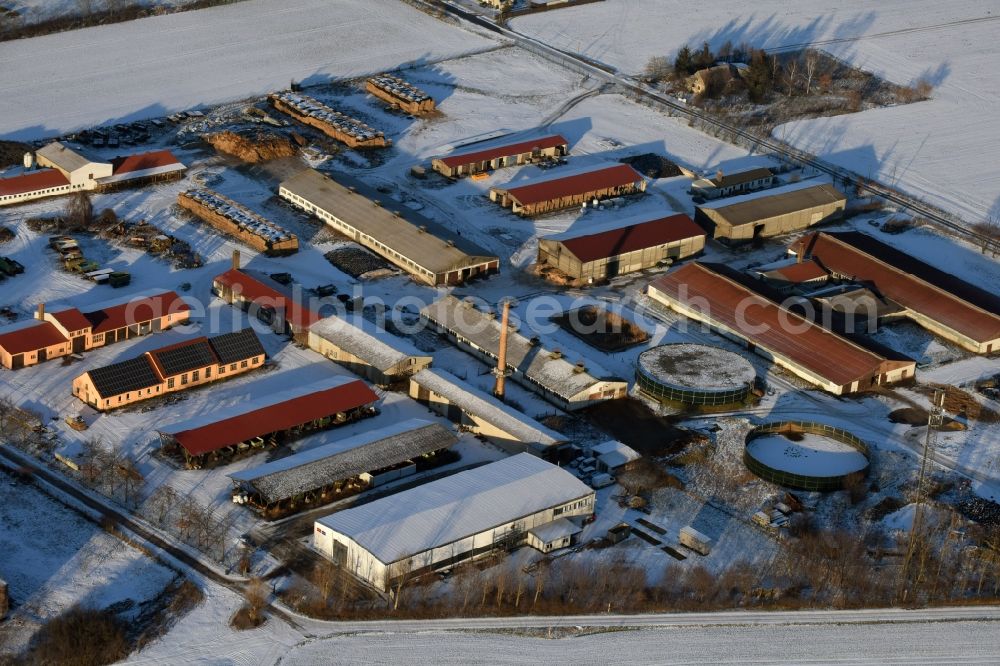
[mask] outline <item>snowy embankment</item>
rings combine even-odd
[[[1000,168],[991,157],[1000,145],[1000,101],[996,63],[1000,54],[995,38],[1000,2],[963,0],[945,3],[928,0],[888,0],[875,6],[863,0],[847,0],[834,7],[820,0],[804,0],[793,5],[775,0],[754,3],[752,12],[739,18],[724,4],[703,7],[678,22],[679,3],[656,0],[609,0],[605,2],[515,19],[513,28],[558,47],[586,55],[629,74],[639,74],[651,56],[672,56],[684,44],[698,45],[707,40],[716,49],[728,41],[737,46],[743,43],[770,50],[810,45],[903,86],[925,77],[935,88],[930,101],[829,118],[798,121],[777,128],[773,135],[867,177],[875,178],[975,222],[1000,211]]]
[[[292,80],[309,83],[364,75],[410,63],[429,62],[489,48],[495,43],[433,18],[399,2],[302,0],[250,0],[236,4],[145,19],[0,44],[0,62],[5,63],[0,78],[0,138],[17,139],[45,137],[91,125],[160,116],[169,112],[262,94],[287,87]]]

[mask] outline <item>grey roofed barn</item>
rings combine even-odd
[[[548,446],[556,445],[566,442],[567,438],[492,396],[482,392],[449,373],[438,369],[428,368],[418,372],[411,378],[419,385],[445,398],[452,404],[467,412],[476,416],[523,442],[533,442]]]
[[[354,436],[294,454],[254,468],[228,475],[233,481],[260,494],[265,503],[269,504],[343,480],[395,465],[415,457],[452,446],[457,442],[456,434],[439,424],[421,419],[410,419],[384,428],[366,431]]]
[[[424,268],[435,273],[443,273],[498,260],[496,256],[432,220],[406,209],[402,204],[349,176],[338,174],[335,180],[313,169],[305,169],[281,183],[280,187],[332,215]]]

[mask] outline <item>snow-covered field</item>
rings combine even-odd
[[[799,121],[777,128],[774,135],[865,176],[875,177],[975,222],[1000,211],[1000,170],[992,156],[1000,145],[1000,125],[996,39],[1000,7],[998,0],[965,0],[943,3],[930,0],[891,0],[874,5],[863,0],[849,0],[833,5],[817,0],[789,3],[772,0],[756,3],[742,16],[727,4],[717,4],[691,12],[678,0],[611,0],[513,20],[514,29],[561,48],[583,54],[634,75],[655,55],[673,56],[683,44],[699,45],[706,40],[716,49],[727,41],[771,50],[812,44],[859,67],[906,86],[924,77],[936,87],[931,101],[830,118]]]
[[[311,83],[372,73],[410,63],[430,62],[491,47],[493,42],[433,18],[395,0],[250,0],[242,3],[79,30],[0,44],[0,138],[43,138],[94,124],[161,116],[168,112],[257,95],[288,87],[290,80]]]
[[[87,10],[96,11],[102,9],[103,3],[99,0],[6,0],[0,6],[16,13],[21,24],[33,24],[50,19],[76,16]],[[194,0],[130,0],[128,4],[167,9],[182,8],[187,5],[193,4]]]
[[[101,608],[131,600],[127,617],[139,611],[141,603],[156,597],[179,574],[146,557],[143,553],[104,531],[95,523],[87,520],[29,483],[0,471],[0,578],[7,581],[14,608],[12,616],[0,625],[0,651],[14,652],[21,648],[41,623],[75,604]]]

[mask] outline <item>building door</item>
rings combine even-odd
[[[72,349],[73,353],[79,353],[85,351],[85,336],[81,335],[73,338]]]
[[[24,354],[16,354],[12,356],[12,362],[11,367],[16,370],[24,367]]]
[[[613,259],[609,259],[606,265],[606,277],[611,278],[619,275],[620,271],[620,260],[617,258]]]
[[[47,351],[44,347],[38,351],[38,362],[40,363],[46,361],[48,357],[47,356]]]

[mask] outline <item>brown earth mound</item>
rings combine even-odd
[[[219,152],[234,156],[245,162],[252,163],[258,163],[293,156],[297,153],[297,149],[292,142],[285,138],[277,135],[265,132],[258,132],[250,134],[239,134],[229,131],[225,131],[204,136],[205,140]]]

